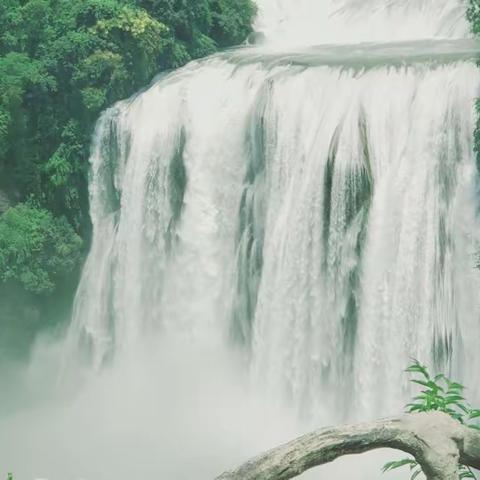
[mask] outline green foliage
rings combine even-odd
[[[467,18],[470,24],[472,32],[476,35],[480,35],[480,0],[470,0],[467,10]]]
[[[56,284],[64,275],[69,273],[78,265],[81,254],[82,242],[80,238],[64,218],[54,218],[49,211],[27,204],[20,204],[15,207],[11,208],[0,217],[0,280],[4,282],[11,281],[19,282],[27,291],[37,294],[51,293],[55,290]]]
[[[12,473],[8,473],[7,476],[7,480],[13,480],[13,475]]]
[[[467,18],[470,24],[471,29],[472,33],[476,36],[480,36],[480,0],[469,0],[467,11]],[[476,124],[474,134],[474,150],[476,157],[477,169],[480,173],[480,99],[477,98],[475,103],[476,113]],[[480,258],[478,261],[480,268]]]
[[[9,112],[4,110],[5,109],[0,109],[0,156],[5,155],[8,147],[8,134],[11,122],[11,116]]]
[[[245,39],[247,35],[251,32],[250,21],[255,14],[255,8],[250,0],[211,0],[212,16],[212,29],[214,33],[214,37],[219,45],[225,46],[238,43]]]
[[[410,468],[411,476],[411,480],[415,480],[418,476],[422,474],[422,470],[419,464],[415,460],[407,458],[399,461],[395,461],[386,463],[383,468],[384,473],[395,470],[402,467],[407,466]]]
[[[90,234],[87,187],[89,146],[94,124],[101,111],[119,99],[127,97],[146,85],[158,71],[180,67],[192,59],[213,53],[219,48],[243,41],[250,33],[254,10],[252,0],[0,0],[0,193],[12,202],[24,202],[0,215],[0,349],[15,343],[23,352],[39,327],[50,325],[68,316],[84,251],[80,237],[87,245]]]
[[[412,383],[418,385],[422,388],[419,394],[414,397],[411,403],[406,406],[407,413],[414,413],[434,411],[439,411],[447,414],[459,422],[471,428],[480,430],[480,426],[477,421],[480,417],[480,410],[474,409],[469,405],[464,396],[465,387],[459,383],[452,381],[443,374],[432,376],[426,367],[416,360],[406,371],[413,375]],[[406,466],[410,468],[411,476],[411,480],[415,480],[422,472],[420,465],[413,459],[406,459],[402,460],[390,462],[384,465],[383,469],[384,473],[390,471]],[[459,479],[470,478],[475,479],[476,477],[472,470],[468,467],[461,465],[459,471]]]
[[[146,85],[159,71],[180,67],[192,59],[213,53],[219,48],[243,41],[250,33],[254,10],[252,0],[0,0],[0,191],[14,201],[25,202],[0,217],[0,297],[6,298],[21,285],[27,298],[37,298],[44,324],[52,316],[46,305],[56,299],[64,312],[63,299],[72,299],[79,264],[81,260],[80,237],[88,243],[91,228],[88,213],[88,161],[90,140],[94,125],[101,111],[116,101],[129,96]],[[3,301],[0,311],[0,341],[12,318],[28,321],[20,307],[17,314]],[[60,278],[73,272],[61,285],[61,295],[45,300],[45,294],[53,291]],[[26,204],[32,198],[35,204]]]
[[[179,67],[192,59],[215,52],[218,48],[243,41],[250,33],[252,20],[255,13],[252,0],[3,0],[0,5],[0,187],[14,192],[23,200],[33,196],[38,203],[57,215],[63,215],[84,238],[89,232],[87,181],[89,143],[94,123],[101,110],[119,99],[129,96],[149,82],[158,71]]]

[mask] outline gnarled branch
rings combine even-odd
[[[216,480],[287,480],[300,475],[309,469],[328,463],[344,455],[357,454],[380,448],[391,448],[400,450],[410,454],[417,460],[429,480],[458,480],[458,463],[475,468],[480,468],[480,433],[462,425],[447,415],[439,412],[428,413],[410,414],[397,418],[382,420],[363,424],[324,429],[308,434],[270,451],[244,464],[237,469],[223,474]]]

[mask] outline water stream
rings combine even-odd
[[[51,404],[8,420],[9,441],[0,434],[0,442],[26,475],[42,475],[50,479],[122,480],[137,475],[165,480],[206,479],[252,454],[313,426],[399,413],[411,392],[403,370],[413,357],[466,382],[472,399],[480,399],[475,367],[480,362],[479,273],[475,268],[480,237],[477,193],[479,177],[473,151],[474,103],[479,94],[480,74],[475,61],[480,48],[470,37],[461,0],[316,0],[258,0],[257,45],[224,52],[158,78],[147,90],[107,110],[98,123],[92,146],[90,192],[94,238],[77,296],[71,325],[65,344],[38,348],[44,362],[56,348],[62,353],[62,385],[69,385],[67,406],[51,411]],[[45,435],[63,460],[46,460],[33,449],[49,425],[54,431]],[[25,455],[11,452],[25,434],[25,417],[31,420]],[[352,478],[350,468],[330,474],[317,472],[312,478]],[[366,465],[357,478],[372,478],[372,469]]]

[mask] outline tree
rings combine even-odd
[[[47,211],[28,204],[20,204],[15,207],[11,208],[0,217],[0,279],[4,282],[14,281],[20,283],[26,290],[35,294],[51,293],[55,290],[57,282],[76,267],[81,254],[82,242],[64,218],[55,218]]]
[[[480,468],[480,426],[476,423],[480,415],[480,410],[474,409],[468,404],[463,396],[464,387],[457,382],[453,382],[443,374],[432,376],[426,367],[416,360],[406,371],[414,375],[412,383],[420,386],[422,390],[407,406],[407,415],[398,418],[383,420],[361,425],[324,429],[302,437],[267,453],[245,464],[236,470],[224,474],[216,480],[286,480],[296,477],[309,469],[332,461],[344,455],[357,454],[380,448],[394,448],[405,452],[415,457],[389,463],[384,466],[384,472],[409,465],[414,480],[423,472],[429,480],[457,480],[467,478],[476,478],[471,468]]]
[[[22,202],[33,195],[38,203],[56,215],[63,215],[82,237],[88,240],[89,231],[87,180],[89,145],[94,124],[101,110],[145,86],[159,71],[180,67],[192,59],[213,53],[219,48],[243,41],[251,31],[255,8],[250,0],[5,0],[0,4],[0,189],[16,193]]]
[[[459,480],[459,463],[474,468],[480,468],[480,432],[462,425],[443,412],[413,413],[402,417],[358,425],[324,429],[304,436],[285,445],[276,448],[246,463],[237,469],[223,474],[216,480],[287,480],[298,476],[310,469],[331,462],[344,455],[357,454],[380,448],[394,448],[413,455],[424,471],[428,480]]]
[[[192,59],[213,53],[219,48],[243,41],[250,33],[254,12],[253,1],[247,0],[1,0],[0,5],[0,198],[7,198],[10,204],[34,200],[36,213],[22,207],[0,218],[4,229],[11,223],[14,214],[24,219],[20,228],[35,228],[40,217],[48,216],[55,231],[71,229],[69,233],[81,238],[87,248],[91,233],[88,190],[89,148],[94,125],[101,111],[120,99],[127,97],[146,86],[158,72],[182,66]],[[20,319],[24,313],[13,311],[16,302],[10,302],[10,308],[5,307],[5,298],[12,298],[9,288],[14,280],[27,297],[38,296],[38,307],[28,311],[42,311],[43,321],[34,324],[47,323],[52,311],[61,311],[52,305],[47,313],[45,297],[62,304],[63,310],[68,317],[68,308],[63,308],[64,299],[73,297],[80,265],[87,250],[72,249],[71,264],[61,273],[69,277],[62,285],[62,295],[53,296],[59,278],[47,264],[58,260],[58,252],[50,248],[43,249],[42,261],[38,257],[37,243],[23,243],[23,260],[8,247],[8,257],[0,261],[0,332],[13,318]],[[34,230],[21,230],[28,240],[34,237]]]

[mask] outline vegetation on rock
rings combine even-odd
[[[431,375],[427,367],[416,360],[406,371],[413,374],[412,383],[421,386],[421,392],[413,398],[412,402],[406,406],[406,413],[414,413],[438,411],[447,414],[460,423],[476,430],[480,430],[480,426],[478,420],[480,417],[480,410],[472,408],[465,399],[464,394],[465,387],[461,384],[451,380],[443,374]],[[385,472],[408,466],[411,472],[411,480],[414,480],[423,473],[421,468],[417,461],[411,458],[407,458],[402,460],[390,462],[384,466],[383,471]],[[471,478],[475,480],[476,476],[470,467],[460,466],[459,473],[459,479]]]
[[[101,111],[119,99],[129,96],[147,84],[157,72],[181,66],[192,59],[213,53],[219,48],[239,43],[249,35],[255,10],[252,0],[3,0],[0,4],[0,194],[15,202],[35,202],[19,206],[0,217],[0,297],[7,283],[15,282],[28,292],[44,295],[55,291],[56,284],[64,273],[77,271],[82,259],[80,237],[86,250],[90,234],[87,185],[89,146],[94,124]],[[0,330],[6,320],[0,310]]]
[[[26,291],[36,294],[50,293],[54,291],[57,281],[74,270],[78,263],[81,253],[82,241],[64,218],[54,218],[52,214],[46,210],[27,204],[20,204],[8,210],[0,219],[0,280],[5,281],[15,281],[21,284]]]
[[[0,7],[0,114],[0,156],[1,188],[17,192],[21,200],[33,195],[42,206],[56,215],[64,214],[75,229],[84,236],[88,236],[88,206],[86,186],[87,161],[90,137],[94,123],[102,109],[146,85],[158,71],[178,67],[192,59],[212,53],[218,48],[242,41],[250,33],[254,7],[249,0],[30,0],[5,0]]]

